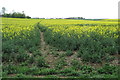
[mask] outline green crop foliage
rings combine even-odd
[[[119,49],[118,40],[119,35],[118,33],[120,30],[119,31],[117,20],[110,19],[106,20],[93,21],[89,20],[69,20],[63,19],[63,20],[58,19],[56,20],[45,20],[41,21],[38,25],[40,29],[40,30],[44,32],[44,37],[46,42],[51,45],[58,48],[58,49],[63,50],[68,52],[65,54],[68,56],[72,55],[72,53],[67,51],[69,50],[73,51],[76,50],[78,51],[78,57],[81,57],[83,61],[85,61],[95,63],[101,63],[105,56],[109,55],[113,55],[118,53],[118,47]]]
[[[2,51],[5,53],[14,53],[12,52],[16,53],[21,51],[22,54],[23,50],[18,50],[20,47],[21,45],[23,49],[24,47],[24,50],[30,50],[31,53],[34,49],[37,49],[32,47],[34,47],[38,46],[40,43],[40,35],[38,27],[37,28],[36,23],[40,21],[41,20],[34,20],[30,19],[32,20],[26,19],[21,19],[13,18],[15,19],[11,18],[2,18],[2,24],[1,23],[0,25],[2,25],[2,36],[3,36],[2,39],[3,44],[2,47]]]
[[[2,22],[0,25],[2,25],[2,51],[3,73],[2,73],[4,77],[7,77],[12,74],[19,78],[22,77],[29,77],[29,75],[36,76],[43,75],[48,75],[48,77],[58,77],[62,76],[69,77],[81,77],[85,78],[89,77],[98,78],[102,77],[103,78],[116,77],[117,73],[117,67],[112,65],[107,64],[97,69],[93,68],[92,66],[86,65],[86,62],[91,64],[98,63],[102,64],[103,61],[108,62],[114,61],[113,60],[117,57],[113,57],[120,52],[118,50],[120,49],[118,41],[119,39],[119,34],[120,30],[118,27],[118,23],[116,19],[108,19],[95,21],[91,20],[81,20],[59,19],[32,19],[6,18],[2,18]],[[49,66],[48,67],[49,60],[45,59],[47,55],[51,55],[56,58],[56,61],[52,63],[52,66],[54,66],[54,69]],[[43,37],[45,41],[45,45],[43,46],[40,45],[42,40],[40,33],[43,33]],[[50,49],[50,50],[46,48],[46,49],[42,50],[41,48],[46,46],[47,44]],[[70,59],[69,61],[67,60]],[[72,61],[70,60],[73,59]]]

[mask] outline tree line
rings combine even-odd
[[[1,12],[2,16],[3,17],[16,18],[32,18],[30,16],[26,16],[24,12],[25,11],[19,12],[7,13],[6,12],[6,8],[4,7],[2,7],[2,12],[1,10],[2,14]]]

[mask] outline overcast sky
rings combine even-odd
[[[13,10],[17,12],[21,12],[23,11],[28,15],[32,17],[43,17],[47,18],[54,17],[52,18],[59,17],[76,17],[93,18],[107,18],[111,19],[118,18],[118,3],[120,0],[0,0],[0,11],[2,7],[5,7],[7,11],[8,12],[12,12]]]

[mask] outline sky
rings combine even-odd
[[[1,11],[3,6],[4,7],[6,8],[6,12],[11,12],[15,11],[16,12],[20,12],[24,11],[26,15],[33,17],[48,18],[58,18],[75,17],[83,17],[87,19],[101,19],[99,18],[106,19],[117,19],[118,17],[118,3],[120,0],[0,0],[0,9]]]

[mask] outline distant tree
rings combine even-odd
[[[1,16],[6,17],[17,18],[32,18],[28,16],[27,16],[23,13],[18,12],[15,12],[11,13],[6,13]]]
[[[17,18],[25,18],[26,17],[25,14],[19,12],[15,12],[11,14],[13,15],[10,17]]]
[[[82,17],[70,17],[68,18],[64,18],[67,19],[86,19]]]
[[[24,14],[24,11],[22,11],[22,14]]]
[[[6,13],[5,14],[1,16],[6,17],[10,17],[13,16],[9,13],[10,14]]]
[[[2,7],[2,14],[5,14],[6,8],[4,7]]]
[[[78,17],[78,19],[85,19],[82,17]]]
[[[32,17],[28,16],[26,16],[27,19],[28,17],[28,19]]]
[[[5,7],[2,7],[2,12],[1,10],[2,14],[0,14],[4,17],[19,18],[32,18],[30,17],[25,15],[24,11],[21,12],[23,13],[17,12],[16,13],[13,9],[12,12],[13,13],[5,13],[6,9]]]

